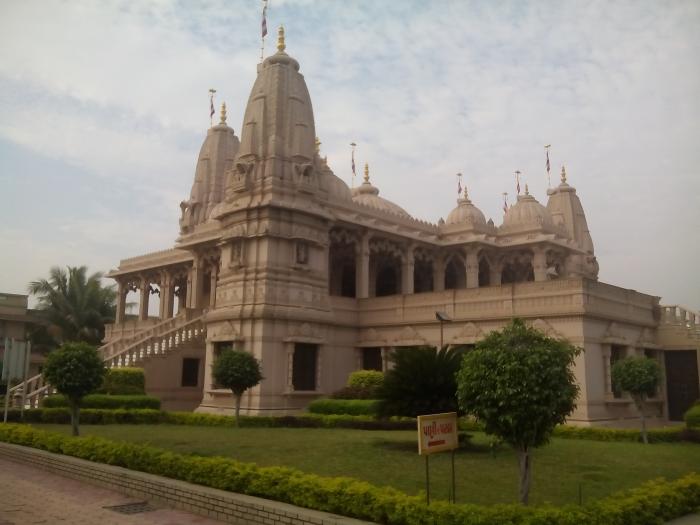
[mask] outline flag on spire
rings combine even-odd
[[[462,174],[460,173],[457,174],[458,180],[458,195],[461,195],[462,191],[462,184],[461,186]]]
[[[213,99],[214,95],[216,92],[216,90],[212,88],[209,89],[210,97],[210,124],[213,125],[213,123],[212,119],[215,113],[214,103]]]
[[[517,194],[519,195],[521,191],[520,184],[520,176],[521,172],[518,170],[515,171],[516,179],[516,184]]]
[[[544,146],[546,151],[546,167],[548,183],[548,188],[551,187],[550,172],[550,162],[549,155],[548,153],[551,146],[550,144]]]
[[[262,37],[263,38],[268,34],[267,28],[266,14],[267,6],[267,0],[264,0],[264,5],[262,13],[261,31]]]
[[[504,214],[507,213],[508,209],[507,198],[507,192],[504,192],[503,194],[504,198],[504,202],[503,207]]]
[[[350,144],[352,148],[351,159],[352,180],[352,187],[354,187],[354,182],[356,174],[356,168],[354,156],[355,146],[356,148],[356,143],[353,142]]]

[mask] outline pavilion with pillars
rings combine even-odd
[[[144,366],[148,392],[160,396],[165,407],[227,413],[234,406],[231,393],[215,384],[210,368],[218,353],[228,348],[243,348],[261,361],[265,381],[244,395],[242,409],[249,414],[282,414],[298,412],[311,400],[341,388],[352,371],[362,368],[386,369],[402,346],[438,344],[441,328],[434,312],[445,312],[452,321],[444,325],[445,343],[471,345],[517,316],[554,337],[564,337],[585,350],[575,361],[581,396],[571,421],[583,424],[603,424],[637,416],[631,400],[611,391],[610,365],[625,355],[646,355],[658,360],[674,380],[658,391],[650,416],[676,417],[688,401],[674,383],[688,385],[697,398],[699,328],[697,315],[676,307],[661,307],[660,298],[598,282],[598,264],[581,202],[562,167],[560,185],[548,191],[544,205],[525,189],[497,226],[473,204],[465,190],[446,219],[434,224],[416,219],[398,205],[380,197],[365,164],[363,184],[352,190],[335,174],[320,153],[310,96],[297,60],[288,55],[281,29],[276,53],[262,61],[245,110],[240,141],[228,123],[224,104],[219,123],[210,128],[200,151],[190,197],[181,203],[180,233],[174,248],[124,260],[109,274],[119,287],[116,323],[109,326],[102,352],[109,366]],[[126,316],[128,297],[138,298],[138,316]],[[149,306],[158,296],[158,316],[149,316]]]

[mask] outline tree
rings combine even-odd
[[[654,396],[660,382],[661,376],[660,366],[655,360],[644,357],[627,357],[616,362],[611,369],[611,380],[614,391],[626,391],[631,395],[640,414],[641,424],[641,432],[644,444],[648,444],[645,416],[644,410],[646,399]]]
[[[71,415],[71,422],[74,436],[79,436],[79,417],[80,407],[84,396],[93,392],[99,388],[102,383],[105,372],[103,361],[95,347],[84,342],[69,342],[63,344],[56,350],[48,354],[43,370],[43,374],[48,383],[67,398]]]
[[[114,319],[116,307],[116,293],[112,286],[103,286],[101,282],[103,274],[98,271],[87,277],[87,267],[69,267],[65,270],[59,267],[51,267],[49,279],[41,279],[30,283],[28,287],[30,293],[38,297],[37,309],[48,323],[48,331],[58,343],[69,341],[83,341],[93,344],[99,344],[104,337],[104,323]]]
[[[434,346],[405,347],[395,352],[391,358],[395,366],[386,372],[383,385],[377,390],[380,399],[379,412],[382,416],[399,416],[416,417],[417,415],[457,411],[458,407],[455,391],[457,387],[455,376],[459,368],[464,349],[460,347],[445,347],[438,351]]]
[[[520,471],[519,486],[520,501],[527,505],[531,480],[531,449],[547,443],[555,426],[564,422],[566,417],[573,411],[579,391],[572,369],[575,356],[582,351],[565,341],[551,338],[537,330],[527,327],[521,319],[515,319],[501,331],[493,332],[476,345],[475,349],[465,355],[457,378],[458,388],[457,392],[461,408],[484,424],[486,433],[496,436],[513,447],[517,453]]]
[[[226,350],[221,353],[214,363],[212,372],[217,384],[232,390],[235,400],[235,414],[236,426],[239,426],[239,418],[241,399],[244,392],[260,383],[263,378],[258,360],[251,354],[247,352],[239,350]]]

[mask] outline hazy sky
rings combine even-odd
[[[601,281],[661,296],[664,304],[681,304],[700,310],[700,172],[700,1],[428,1],[270,0],[267,51],[273,49],[277,24],[285,24],[288,53],[298,59],[310,90],[321,147],[335,173],[350,183],[350,142],[357,142],[357,164],[369,162],[372,180],[385,196],[421,219],[435,222],[456,206],[456,172],[463,172],[473,202],[498,225],[502,220],[502,192],[516,193],[513,172],[520,169],[535,198],[546,204],[543,145],[550,143],[554,182],[563,164],[583,203],[599,260]],[[28,281],[47,275],[51,265],[87,265],[92,271],[116,268],[120,259],[171,247],[178,233],[179,202],[189,195],[198,151],[209,125],[207,89],[217,88],[217,104],[227,101],[230,124],[239,136],[244,106],[259,62],[261,3],[253,0],[196,2],[0,0],[0,291],[25,294]]]

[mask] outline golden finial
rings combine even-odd
[[[364,170],[364,182],[369,183],[369,170],[368,163],[365,163]]]
[[[468,190],[465,184],[464,189],[464,199],[469,201]]]
[[[280,26],[278,30],[278,36],[277,49],[279,53],[284,52],[286,48],[285,41],[285,36],[284,27]]]
[[[525,195],[529,195],[529,188],[527,182],[525,185]]]
[[[317,136],[315,139],[315,151],[317,154],[320,153],[320,148],[321,142]]]
[[[222,102],[220,114],[220,124],[222,125],[226,125],[227,113],[226,107],[226,103]]]
[[[562,166],[561,175],[561,181],[562,183],[566,183],[567,181],[565,168],[566,167]]]

